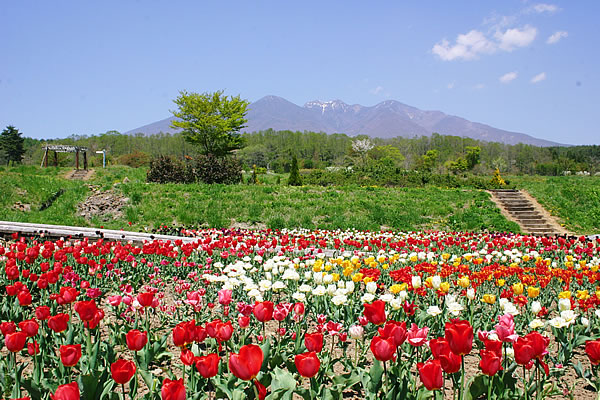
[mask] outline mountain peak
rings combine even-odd
[[[327,101],[316,100],[308,102],[301,107],[281,97],[268,95],[250,104],[247,116],[248,122],[244,132],[251,132],[272,129],[276,131],[306,131],[330,133],[342,133],[352,136],[363,134],[380,138],[411,137],[424,135],[428,136],[435,132],[441,135],[451,135],[507,144],[521,143],[542,146],[555,146],[560,144],[520,133],[507,131],[447,114],[440,111],[427,111],[393,100],[386,100],[374,106],[349,105],[339,99]],[[141,133],[175,132],[170,126],[171,118],[132,130],[125,133]]]

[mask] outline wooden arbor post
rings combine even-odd
[[[83,153],[83,167],[86,172],[88,169],[87,155],[87,151],[84,150]]]

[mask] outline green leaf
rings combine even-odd
[[[477,399],[481,396],[487,394],[489,382],[489,378],[485,375],[481,374],[470,378],[467,382],[467,389],[464,398],[466,400],[470,400]]]
[[[297,383],[293,375],[288,371],[282,369],[276,366],[272,373],[273,377],[271,385],[271,390],[274,392],[278,390],[283,389],[284,391],[289,390],[293,391],[296,387]]]

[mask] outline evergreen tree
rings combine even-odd
[[[302,185],[302,181],[299,173],[298,162],[296,156],[294,155],[292,159],[292,162],[290,171],[290,175],[288,179],[288,185],[293,186],[300,186]]]
[[[24,138],[20,135],[23,135],[14,126],[10,125],[4,129],[0,135],[0,149],[4,154],[7,161],[7,165],[12,161],[16,163],[20,163],[22,159],[25,152],[23,144],[24,144]]]

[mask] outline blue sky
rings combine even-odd
[[[600,55],[598,51],[600,2],[594,0],[541,2],[513,0],[499,1],[236,1],[226,2],[176,1],[54,1],[0,1],[0,127],[13,124],[29,137],[52,138],[117,130],[122,132],[168,117],[180,90],[204,92],[219,90],[254,101],[266,95],[278,95],[300,105],[308,101],[337,99],[369,106],[390,98],[426,110],[438,110],[489,125],[563,143],[580,144],[600,144],[598,124]]]

